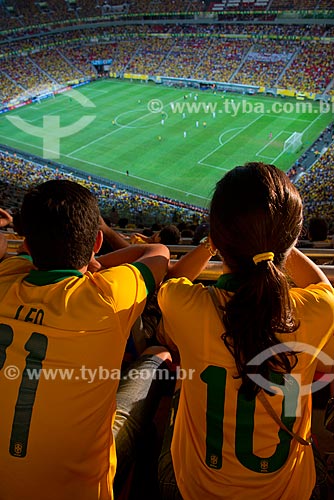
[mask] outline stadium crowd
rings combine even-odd
[[[60,86],[81,78],[96,78],[96,71],[90,62],[99,59],[112,59],[110,70],[117,75],[129,72],[151,75],[192,78],[289,89],[298,92],[333,93],[333,44],[322,43],[318,38],[327,33],[326,25],[317,26],[255,25],[146,25],[116,26],[73,30],[14,40],[3,44],[4,49],[0,62],[0,92],[2,104],[33,96],[55,86]],[[308,36],[315,39],[306,41]]]
[[[26,369],[19,387],[1,377],[2,416],[1,443],[7,436],[13,414],[5,410],[26,390],[14,411],[21,417],[20,432],[13,426],[10,450],[0,447],[0,498],[44,498],[72,500],[79,490],[82,498],[110,498],[118,459],[114,490],[116,499],[120,498],[138,445],[140,467],[146,467],[154,454],[152,419],[162,395],[173,400],[158,470],[154,469],[155,480],[159,474],[164,500],[220,497],[222,489],[228,498],[274,499],[291,498],[321,498],[326,482],[318,475],[323,464],[311,442],[311,396],[302,400],[302,419],[284,419],[281,431],[264,403],[254,405],[264,393],[248,376],[251,371],[246,363],[267,348],[273,348],[288,335],[321,349],[331,337],[334,323],[334,292],[324,273],[294,247],[302,226],[302,207],[307,225],[316,216],[326,221],[330,233],[334,234],[334,145],[333,141],[309,170],[290,176],[296,182],[301,198],[283,173],[271,165],[254,164],[232,170],[216,186],[209,211],[135,190],[7,150],[0,151],[0,226],[11,223],[22,206],[20,223],[27,240],[17,257],[2,262],[0,272],[2,363],[7,363],[19,333],[29,340],[17,350],[23,364],[66,366],[83,363],[114,368],[135,358],[135,370],[162,367],[174,376],[172,384],[155,383],[151,378],[138,377],[133,387],[127,370],[117,390],[118,381],[59,385],[59,391],[41,381],[26,387]],[[334,79],[332,44],[295,39],[329,34],[326,26],[250,25],[167,25],[88,28],[51,34],[6,43],[7,55],[0,60],[0,99],[5,103],[18,96],[28,97],[84,77],[96,78],[91,60],[113,59],[111,71],[175,76],[286,88],[301,91],[326,92]],[[72,15],[79,24],[81,18],[123,11],[130,14],[202,10],[213,6],[199,1],[149,0],[120,4],[115,0],[35,1],[28,10],[26,0],[17,0],[0,7],[5,14],[6,28],[22,26],[21,36],[28,24],[59,22]],[[293,352],[265,362],[258,372],[273,379],[270,383],[283,388],[282,371],[293,386],[293,373],[311,385],[316,367],[316,356],[304,363],[302,352]],[[29,445],[30,454],[37,442],[38,458],[44,455],[57,469],[46,464],[42,477],[34,462],[17,459],[24,456],[22,423],[34,405]],[[224,272],[213,288],[194,281],[213,257],[218,258]],[[172,265],[165,245],[188,239],[197,247]],[[176,367],[180,368],[180,352],[183,368],[196,367],[196,382],[185,379],[173,394]],[[152,336],[144,340],[145,349],[138,349],[136,334],[144,332],[150,306],[156,315]],[[327,8],[328,0],[294,0],[293,8]],[[144,229],[127,240],[105,222],[122,229]],[[274,0],[265,4],[274,10],[292,7],[287,0]],[[130,474],[136,489],[141,477],[153,477],[141,468]],[[271,397],[276,411],[281,413],[284,393]],[[112,249],[110,253],[101,252],[102,233]],[[298,289],[291,288],[282,270],[286,269]],[[39,426],[35,423],[41,409],[48,417]],[[249,8],[250,2],[239,1],[229,8]],[[40,382],[37,400],[30,400]],[[144,433],[143,442],[137,440],[138,430]],[[149,496],[136,490],[136,499]],[[208,439],[212,424],[217,432]],[[18,295],[22,304],[14,311]],[[73,420],[62,418],[68,410]],[[33,325],[30,315],[37,312]]]
[[[327,150],[314,164],[309,170],[301,175],[296,183],[296,185],[303,199],[304,207],[304,215],[307,222],[315,216],[324,218],[328,224],[330,234],[334,234],[334,176],[333,172],[334,156],[334,144],[332,143]]]
[[[42,2],[38,2],[28,3],[24,0],[14,0],[16,1],[1,3],[0,10],[1,15],[0,29],[19,29],[25,26],[34,27],[34,25],[40,25],[60,22],[70,19],[73,24],[81,19],[94,18],[100,18],[106,16],[116,14],[140,14],[145,13],[150,14],[195,11],[201,11],[205,9],[205,2],[198,0],[189,0],[185,2],[181,0],[139,0],[135,2],[129,2],[117,0],[81,0],[69,2],[65,0],[49,0]]]
[[[274,40],[263,40],[254,44],[246,56],[244,62],[235,75],[230,81],[245,84],[254,84],[256,81],[258,85],[265,86],[270,88],[277,87],[280,77],[284,70],[292,59],[298,47],[297,42]]]
[[[214,5],[219,2],[198,0],[139,0],[135,2],[129,2],[117,0],[76,0],[69,2],[65,0],[49,0],[42,2],[36,2],[31,5],[23,0],[12,0],[1,4],[1,18],[0,28],[8,30],[22,29],[28,25],[32,33],[37,24],[44,25],[60,23],[70,19],[72,24],[83,19],[99,19],[115,15],[140,15],[173,14],[178,13],[182,14],[207,11],[213,11]],[[248,17],[252,17],[249,11],[261,10],[261,15],[254,12],[253,19],[261,17],[265,20],[272,20],[276,16],[269,11],[286,10],[300,10],[329,9],[333,7],[331,0],[295,0],[291,3],[287,0],[262,1],[259,5],[255,1],[249,2],[242,0],[223,0],[224,9],[227,14],[229,10],[233,11],[234,19],[243,19],[243,10],[247,12]],[[269,10],[268,15],[263,11]]]
[[[78,176],[78,181],[91,190],[98,198],[101,211],[106,218],[111,220],[117,225],[121,219],[121,224],[131,228],[138,227],[150,227],[155,224],[163,225],[174,223],[180,224],[181,231],[191,226],[191,232],[205,221],[207,217],[207,210],[182,206],[176,202],[172,204],[162,198],[156,197],[149,197],[116,185],[106,185],[86,175],[86,178]],[[329,230],[329,234],[334,234],[334,176],[332,167],[334,160],[334,143],[332,142],[324,154],[322,154],[308,170],[299,169],[299,176],[293,166],[290,176],[294,181],[303,198],[305,225],[307,226],[312,217],[317,216],[326,220]],[[42,180],[53,179],[76,179],[76,173],[39,163],[2,150],[0,154],[0,205],[15,212],[18,208],[27,189]],[[187,235],[192,238],[192,233]],[[183,236],[187,237],[186,231]]]
[[[315,41],[302,45],[298,57],[293,60],[293,64],[289,66],[280,80],[280,84],[285,88],[301,91],[307,91],[320,92],[326,89],[334,77],[334,71],[331,62],[334,53],[333,44],[319,46]],[[312,84],[308,85],[311,80]]]
[[[86,187],[97,196],[101,212],[105,217],[113,218],[116,211],[119,219],[125,219],[133,228],[139,224],[168,223],[183,221],[185,223],[189,222],[199,224],[207,214],[206,209],[192,208],[175,201],[175,204],[168,203],[158,196],[148,196],[119,187],[115,184],[108,186],[93,180],[91,176],[79,177],[73,172],[68,172],[32,161],[27,160],[20,156],[4,151],[0,152],[0,181],[2,185],[1,191],[0,205],[14,211],[18,209],[22,201],[23,194],[32,186],[44,180],[59,179],[75,179]]]
[[[234,40],[228,39],[224,40],[220,39],[213,39],[208,45],[205,55],[201,60],[195,71],[194,76],[199,79],[218,81],[229,81],[232,76],[239,66],[242,60],[251,48],[252,44],[251,40]]]
[[[83,73],[70,64],[68,62],[64,57],[56,48],[52,50],[47,50],[33,54],[30,57],[32,61],[37,67],[41,69],[42,73],[49,75],[53,82],[61,83],[65,83],[68,81],[72,81],[83,77]]]
[[[12,85],[16,85],[15,94],[9,93],[8,87],[2,87],[0,91],[4,97],[4,102],[14,101],[18,97],[26,99],[32,96],[40,94],[53,88],[55,83],[38,65],[34,64],[31,58],[20,56],[14,59],[16,63],[14,66],[12,60],[0,60],[0,67],[7,80],[11,81]]]
[[[170,38],[163,40],[159,38],[154,38],[152,39],[142,39],[139,45],[134,41],[124,42],[118,45],[119,48],[122,52],[117,59],[116,65],[113,64],[113,68],[117,72],[123,72],[125,67],[127,72],[140,74],[153,75],[160,74],[162,70],[164,60],[168,58],[171,62],[169,67],[173,67],[172,61],[173,59],[173,54],[170,49],[175,50],[174,45],[174,40]]]

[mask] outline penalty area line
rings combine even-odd
[[[137,180],[144,182],[167,189],[181,193],[188,196],[192,196],[200,199],[207,200],[207,197],[197,194],[189,192],[167,185],[153,181],[152,180],[133,175],[131,177]],[[126,174],[118,170],[98,164],[97,163],[85,160],[75,157],[67,155],[62,156],[68,157],[75,160],[95,166],[104,170],[114,172],[126,176]]]

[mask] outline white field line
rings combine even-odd
[[[295,121],[299,121],[303,122],[310,123],[310,120],[299,118],[294,118],[278,115],[277,114],[276,118],[283,118],[285,120]],[[267,116],[274,116],[274,114],[269,114],[269,112]]]
[[[128,125],[118,125],[118,128],[117,128],[106,134],[97,138],[90,142],[76,149],[69,153],[69,156],[73,155],[81,150],[86,148],[97,142],[118,132],[124,128],[129,128],[129,125],[133,125],[132,124],[137,122],[148,116],[152,116],[152,112],[149,112],[144,115],[143,115],[128,123]],[[173,102],[175,102],[176,101],[172,101],[166,105],[163,106],[161,110],[168,106]],[[124,113],[122,113],[115,118],[115,123],[117,123],[118,118]],[[181,96],[180,98],[176,100],[182,100]]]
[[[184,194],[187,196],[192,196],[200,199],[207,200],[208,198],[204,196],[187,191],[182,190],[174,187],[153,181],[148,179],[133,175],[130,176],[141,181],[149,183],[153,185],[161,187]],[[110,167],[106,167],[97,163],[84,160],[75,157],[71,157],[64,154],[61,156],[70,158],[99,168],[106,171],[110,172],[114,172],[118,174],[124,175],[126,178],[126,173],[123,174],[121,171],[114,169]],[[11,138],[11,142],[12,141],[31,147],[31,143],[27,143],[23,141]],[[38,146],[34,145],[33,147],[39,150],[46,151],[51,153],[55,153],[54,151]],[[0,134],[0,138],[1,137],[8,139],[8,137]],[[70,169],[71,167],[69,164],[68,166]]]
[[[203,163],[205,159],[211,156],[212,155],[222,147],[236,137],[242,132],[248,128],[258,120],[264,116],[267,116],[263,114],[262,114],[250,122],[244,127],[237,128],[240,129],[228,139],[224,142],[220,142],[221,137],[226,133],[230,131],[236,129],[230,129],[221,134],[219,138],[219,145],[201,159],[198,162],[198,164],[210,166],[210,164],[207,164]],[[217,166],[213,168],[219,168],[220,170],[224,170],[221,168]]]
[[[303,134],[319,119],[322,115],[322,114],[318,114],[316,118],[310,122],[308,126],[302,131]],[[285,152],[284,149],[273,161],[274,164]]]
[[[266,149],[269,146],[283,133],[287,133],[291,135],[291,132],[286,131],[282,130],[280,132],[267,143],[256,153],[256,156],[261,156],[260,153]]]
[[[202,199],[207,199],[207,197],[196,194],[173,187],[160,183],[148,179],[133,175],[131,175],[132,178],[157,186],[172,190],[180,193],[185,194],[188,196],[193,196]],[[104,170],[115,172],[119,174],[122,174],[119,170],[113,169],[109,167],[105,167],[93,162],[88,161],[80,159],[81,158],[71,157],[73,159],[92,165],[96,166]],[[67,157],[69,155],[62,155]],[[126,174],[123,174],[125,176],[126,178]]]
[[[284,133],[285,134],[291,135],[291,131],[281,130],[274,138],[259,150],[255,155],[261,158],[264,158],[269,160],[274,161],[275,157],[271,157],[259,154],[263,151],[273,143],[280,135]]]

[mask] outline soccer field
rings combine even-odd
[[[274,164],[286,171],[294,162],[313,142],[332,119],[332,113],[323,112],[318,103],[288,100],[280,98],[224,94],[219,92],[172,88],[160,85],[108,79],[95,82],[24,107],[0,115],[0,143],[109,179],[147,191],[200,206],[206,207],[216,182],[228,170],[247,161],[261,161]],[[303,132],[303,148],[297,153],[283,153],[284,141],[294,132]]]

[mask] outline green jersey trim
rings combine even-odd
[[[146,265],[140,262],[137,262],[132,265],[135,267],[139,270],[142,275],[144,279],[148,295],[149,294],[154,292],[156,287],[155,280],[151,271]]]
[[[69,277],[75,276],[78,277],[83,277],[83,275],[80,271],[74,270],[53,270],[45,271],[35,270],[31,270],[25,281],[31,284],[41,286],[52,284],[59,282]]]
[[[231,292],[236,292],[241,285],[240,278],[239,280],[238,276],[232,273],[226,273],[228,274],[221,275],[218,279],[215,285],[217,288],[225,290]]]
[[[33,262],[31,255],[24,252],[21,252],[17,254],[17,257],[23,258],[31,262]]]

